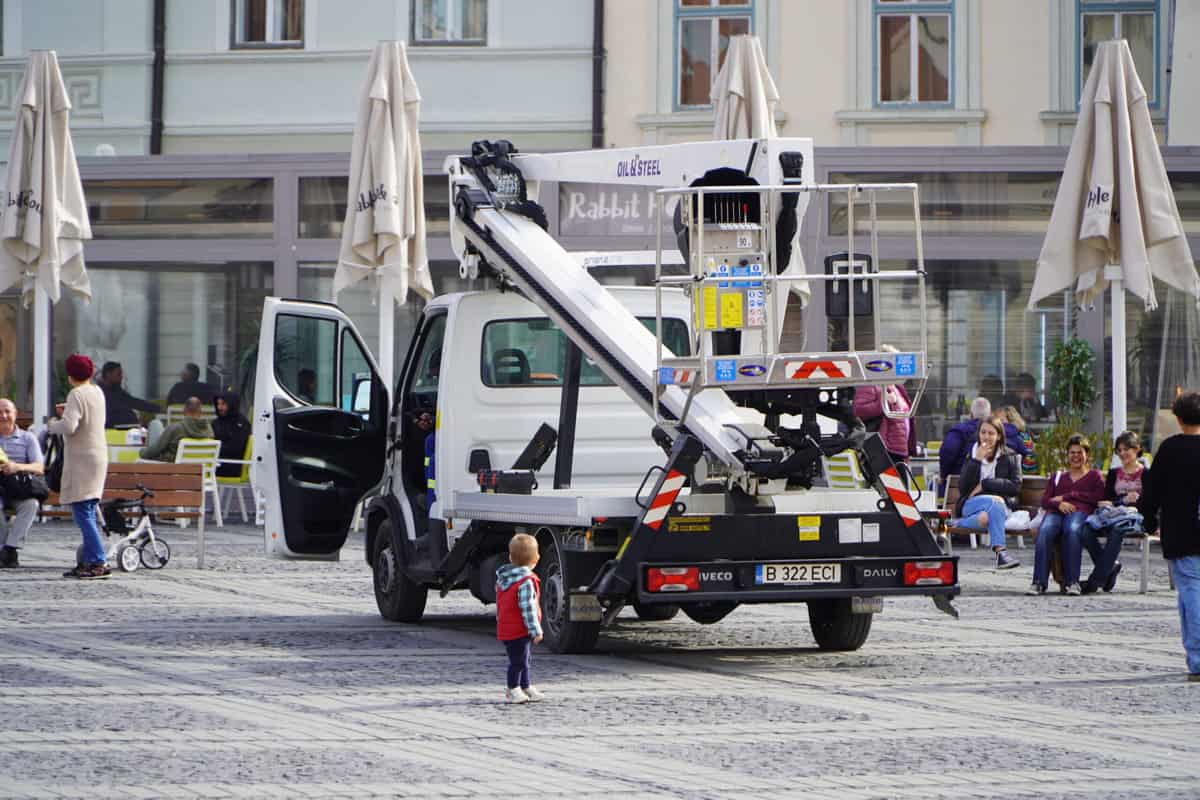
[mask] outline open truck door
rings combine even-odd
[[[253,427],[256,487],[266,500],[265,539],[267,553],[288,558],[334,559],[347,538],[357,504],[380,482],[384,473],[389,396],[374,360],[347,316],[332,304],[290,301],[271,297],[264,301],[257,365]]]

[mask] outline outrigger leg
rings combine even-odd
[[[615,559],[606,563],[592,584],[592,588],[604,610],[604,621],[607,625],[618,614],[627,598],[636,585],[638,565],[644,560],[652,544],[652,539],[668,515],[678,513],[676,499],[704,452],[702,442],[687,433],[681,433],[673,443],[665,466],[652,468],[643,480],[643,487],[651,475],[657,474],[653,490],[630,534],[622,544]],[[637,495],[641,504],[641,488]]]

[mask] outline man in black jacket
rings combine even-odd
[[[1177,591],[1183,644],[1185,649],[1190,681],[1200,682],[1200,392],[1191,392],[1178,397],[1172,408],[1183,433],[1168,438],[1161,443],[1150,468],[1143,478],[1143,491],[1138,503],[1147,533],[1160,532],[1163,553],[1168,562]]]
[[[219,458],[223,459],[242,460],[245,456],[246,445],[251,435],[251,423],[240,412],[240,396],[236,393],[231,392],[217,395],[213,400],[216,417],[211,421],[214,437],[221,441]],[[242,466],[237,464],[222,464],[217,467],[217,477],[238,477],[242,471]]]
[[[105,429],[125,425],[135,425],[139,422],[136,411],[156,413],[160,411],[158,406],[145,400],[134,397],[123,388],[123,369],[119,362],[106,362],[102,368],[97,383],[103,392],[106,406]]]

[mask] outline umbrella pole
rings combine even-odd
[[[385,272],[380,276],[378,302],[379,324],[378,360],[380,369],[380,376],[386,387],[390,398],[393,391],[394,341],[395,306],[394,299],[394,283],[397,278]]]
[[[34,308],[33,419],[35,425],[42,425],[50,415],[50,364],[51,360],[50,345],[51,340],[50,319],[50,299],[45,289],[35,281],[34,294]]]
[[[1116,275],[1110,278],[1112,301],[1112,407],[1113,435],[1119,434],[1127,429],[1126,329],[1125,298],[1124,284],[1119,267],[1110,268]]]

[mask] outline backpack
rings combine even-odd
[[[47,486],[53,492],[60,492],[65,461],[64,442],[62,436],[57,434],[50,434],[47,439],[44,466],[44,475]]]

